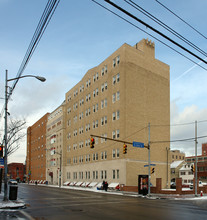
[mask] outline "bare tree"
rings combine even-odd
[[[20,142],[26,135],[25,128],[26,130],[26,122],[23,118],[23,120],[17,119],[10,119],[10,122],[8,123],[7,136],[7,155],[9,156],[20,148]]]

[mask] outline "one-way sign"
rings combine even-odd
[[[144,143],[138,142],[133,141],[133,147],[145,148],[144,147]]]

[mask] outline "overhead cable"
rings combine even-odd
[[[187,44],[202,54],[202,55],[207,56],[207,53],[190,41],[173,29],[160,20],[144,9],[133,1],[132,0],[126,1],[128,0],[124,0],[126,3],[130,5],[134,8],[142,13],[146,16],[148,17],[161,26],[174,35]]]
[[[183,19],[175,13],[162,3],[160,1],[156,0],[155,1],[167,10],[179,19],[191,28],[204,38],[207,39],[207,37],[204,35],[190,24]]]
[[[193,63],[200,67],[206,71],[207,71],[207,69],[201,65],[185,55],[180,52],[167,44],[162,41],[156,37],[139,27],[128,20],[124,18],[120,15],[109,9],[101,4],[95,0],[90,0],[92,1],[101,7],[115,15],[131,25],[145,33],[159,42],[172,50],[184,57]]]
[[[172,39],[158,30],[154,28],[150,25],[138,18],[132,14],[121,7],[114,3],[109,0],[103,0],[106,2],[119,10],[130,17],[142,24],[153,31],[169,41],[179,47],[183,50],[187,52],[193,56],[200,60],[206,64],[207,64],[207,61],[206,61],[197,55],[180,44],[176,42]]]

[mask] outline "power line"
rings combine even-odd
[[[156,0],[155,1],[167,10],[179,19],[191,28],[204,38],[207,39],[207,37],[204,35],[199,31],[187,22],[175,13],[162,3],[160,1]]]
[[[170,27],[160,20],[144,9],[133,1],[132,0],[126,1],[128,0],[124,0],[126,3],[130,5],[134,8],[142,13],[146,16],[148,17],[161,26],[174,35],[184,42],[188,44],[188,45],[192,47],[203,55],[206,56],[207,56],[207,53],[190,41],[180,34]]]
[[[200,67],[206,71],[207,71],[207,69],[199,64],[200,63],[197,63],[190,58],[180,52],[167,44],[162,41],[156,37],[139,27],[128,20],[119,15],[106,7],[94,0],[90,0],[92,1],[101,7],[110,12],[121,19],[138,29],[148,35],[156,40],[167,47],[174,51],[180,55],[184,57],[196,65]]]
[[[154,28],[145,22],[133,15],[132,14],[121,7],[117,5],[109,0],[103,0],[106,2],[119,10],[130,17],[142,24],[153,31],[169,41],[179,47],[183,50],[187,52],[193,56],[200,60],[206,64],[207,64],[207,61],[206,61],[197,55],[180,44],[176,42],[172,39],[166,35]]]
[[[194,137],[192,138],[180,139],[176,140],[166,141],[151,141],[151,143],[167,143],[180,142],[191,141],[195,141],[196,138]],[[207,138],[207,135],[203,136],[197,137],[197,139]]]
[[[27,50],[19,69],[17,73],[16,78],[20,77],[24,71],[34,52],[36,48],[40,41],[40,40],[44,33],[55,11],[60,1],[61,0],[48,0],[48,1],[41,17],[37,27],[30,43]],[[15,87],[18,82],[19,79],[18,79],[16,80],[15,80],[12,86],[8,95],[8,100],[9,100]],[[3,108],[0,115],[0,119],[1,119],[4,113],[4,106]]]

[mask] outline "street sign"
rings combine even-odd
[[[4,164],[4,158],[0,158],[0,166],[3,166]]]
[[[144,147],[144,143],[138,142],[133,141],[133,147],[145,148]]]
[[[156,164],[150,164],[151,167],[152,166],[156,166]],[[149,165],[144,165],[144,167],[148,167]]]

